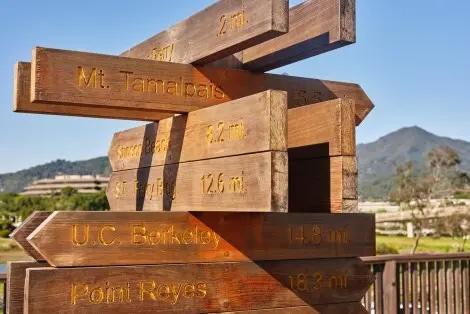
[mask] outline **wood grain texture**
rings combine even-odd
[[[357,258],[330,260],[326,259],[308,260],[226,263],[176,264],[139,266],[128,266],[73,268],[31,268],[27,270],[25,289],[25,311],[30,314],[37,313],[169,313],[179,312],[190,313],[237,311],[336,303],[359,302],[372,280],[368,267]]]
[[[343,210],[347,212],[357,212],[357,204],[357,165],[356,158],[352,156],[338,156],[303,160],[289,159],[289,212],[342,212]]]
[[[13,231],[9,236],[16,241],[22,249],[37,261],[44,261],[44,257],[38,252],[34,249],[27,240],[27,237],[41,224],[50,214],[50,212],[46,212],[34,211],[29,217],[24,220],[22,224]]]
[[[134,120],[153,121],[157,121],[173,115],[172,113],[166,113],[150,110],[143,110],[120,108],[100,107],[92,106],[84,107],[80,105],[69,105],[46,103],[32,103],[30,94],[31,90],[31,63],[25,62],[18,62],[15,66],[13,112],[59,115],[100,118]]]
[[[285,34],[246,49],[239,53],[216,62],[216,66],[230,66],[241,67],[254,71],[267,71],[335,49],[355,42],[356,36],[355,0],[307,0],[289,9],[289,32]]]
[[[288,0],[221,0],[181,22],[139,44],[120,55],[128,57],[142,58],[179,63],[187,63],[204,64],[227,56],[287,32],[289,27]]]
[[[113,171],[117,171],[169,164],[268,151],[287,151],[287,96],[285,92],[277,91],[267,91],[222,104],[194,111],[187,115],[181,115],[166,119],[150,124],[115,133],[108,154]]]
[[[176,212],[77,212],[55,212],[38,228],[28,237],[28,241],[45,257],[50,265],[58,267],[85,266],[128,265],[171,263],[219,262],[344,257],[367,256],[375,255],[375,222],[374,215],[368,214],[269,213]]]
[[[131,110],[138,109],[183,113],[244,97],[271,89],[288,91],[288,107],[292,108],[339,98],[354,100],[357,125],[374,106],[359,85],[355,84],[271,74],[257,74],[237,69],[206,67],[196,67],[189,65],[78,52],[43,48],[35,48],[33,55],[31,89],[32,102],[91,107],[100,107],[123,108]]]
[[[6,268],[7,279],[5,288],[6,290],[6,301],[5,299],[6,313],[9,314],[23,314],[24,292],[26,272],[26,268],[43,267],[49,266],[47,263],[29,262],[7,262],[7,270]]]
[[[287,212],[287,152],[265,152],[252,154],[167,165],[113,172],[107,190],[107,195],[111,210],[116,211],[244,211]]]
[[[355,147],[356,145],[355,136],[354,106],[351,102],[340,99],[336,99],[320,103],[295,108],[288,110],[288,136],[289,158],[294,159],[307,159],[319,157],[348,156],[355,156]]]
[[[304,306],[293,307],[276,308],[257,310],[250,310],[231,312],[222,312],[225,314],[235,314],[239,313],[258,314],[324,314],[368,314],[368,311],[358,302],[351,303],[328,304],[324,305]]]

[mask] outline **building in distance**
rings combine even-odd
[[[53,178],[50,178],[37,180],[25,187],[21,195],[28,195],[45,196],[60,193],[62,189],[68,187],[76,189],[80,193],[95,193],[106,190],[107,185],[109,181],[109,177],[90,175],[58,175]]]

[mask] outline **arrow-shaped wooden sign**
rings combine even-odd
[[[287,32],[289,27],[288,0],[221,0],[168,29],[150,38],[122,54],[124,56],[180,63],[191,63],[204,64],[227,56]]]
[[[287,151],[287,146],[283,134],[285,134],[285,115],[286,105],[280,92],[268,91],[218,105],[191,112],[187,116],[181,115],[115,133],[108,154],[112,170],[117,171],[156,166],[167,164],[266,151]],[[336,156],[355,156],[355,146],[354,105],[341,99],[289,109],[287,126],[289,155],[289,160]]]
[[[253,46],[253,42],[241,52],[215,63],[221,66],[234,66],[256,71],[266,71],[344,46],[355,42],[356,37],[355,20],[355,0],[308,0],[291,8],[288,15],[289,25],[287,33]],[[222,52],[214,53],[213,41],[232,36],[237,37],[238,32],[246,30],[249,26],[250,20],[256,22],[264,21],[264,16],[284,21],[284,5],[279,3],[271,8],[267,7],[266,1],[254,1],[248,1],[243,5],[248,8],[254,5],[252,12],[256,12],[252,18],[248,17],[250,10],[244,9],[234,10],[229,14],[219,12],[212,14],[218,6],[224,6],[227,1],[222,1],[197,14],[165,31],[154,36],[123,53],[122,56],[141,58],[180,63],[190,63],[205,64],[210,61],[227,55]],[[215,18],[220,16],[217,38],[215,38],[212,26]],[[242,1],[232,1],[236,6]],[[196,22],[198,27],[190,27]],[[197,36],[191,35],[195,33],[202,35]],[[205,38],[209,38],[206,42],[202,42]],[[187,47],[190,41],[192,46]],[[206,31],[205,35],[200,33]]]
[[[101,313],[136,313],[179,312],[190,313],[238,311],[335,303],[359,302],[365,293],[372,279],[369,267],[357,258],[341,259],[294,260],[251,262],[172,264],[163,265],[61,268],[29,268],[26,273],[24,310],[28,313]]]
[[[23,314],[24,294],[26,271],[27,268],[41,267],[45,267],[50,266],[46,263],[30,262],[8,262],[7,265],[7,271],[6,269],[7,279],[6,286],[4,287],[6,294],[6,299],[4,299],[5,304],[6,308],[6,313],[11,314]]]
[[[52,266],[90,266],[209,262],[292,259],[365,256],[375,255],[374,216],[369,214],[309,214],[293,213],[289,214],[267,213],[176,212],[74,212],[55,212],[38,228],[28,237],[28,241]]]
[[[109,181],[106,193],[110,207],[113,211],[222,211],[286,212],[287,208],[288,178],[287,152],[262,152],[252,154],[210,159],[166,165],[113,172]]]
[[[52,213],[48,212],[35,211],[18,227],[10,234],[10,237],[14,239],[25,251],[27,253],[37,261],[43,261],[44,257],[38,252],[35,249],[27,240],[27,238],[48,216]]]
[[[25,62],[18,62],[15,67],[14,90],[14,95],[13,112],[19,112],[58,115],[86,117],[115,119],[134,120],[157,121],[172,116],[174,114],[149,110],[129,109],[125,109],[109,107],[104,107],[90,106],[86,107],[79,105],[69,104],[65,105],[61,103],[54,104],[50,103],[31,102],[31,63]]]
[[[285,92],[279,91],[267,91],[225,103],[191,112],[187,115],[180,115],[142,126],[119,132],[114,135],[108,154],[113,171],[117,171],[216,158],[269,151],[287,151],[287,96]]]
[[[356,124],[360,123],[374,106],[359,85],[353,84],[271,74],[255,74],[244,70],[208,67],[196,67],[188,65],[70,51],[42,48],[34,49],[32,68],[31,97],[32,103],[82,106],[85,113],[91,107],[154,111],[166,113],[173,112],[187,112],[236,99],[271,89],[288,91],[288,107],[292,108],[338,98],[353,99],[355,104]]]

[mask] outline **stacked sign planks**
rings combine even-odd
[[[109,151],[112,174],[107,190],[111,212],[35,212],[11,235],[35,261],[9,263],[7,305],[9,313],[293,313],[366,313],[360,302],[372,280],[369,270],[358,257],[375,254],[375,222],[373,216],[357,213],[357,167],[355,156],[355,128],[374,106],[359,85],[354,84],[272,74],[262,72],[353,43],[355,39],[355,0],[309,0],[289,9],[287,0],[221,0],[199,13],[117,56],[44,48],[33,49],[32,63],[18,62],[15,71],[14,111],[21,112],[148,121],[152,123],[114,134]]]

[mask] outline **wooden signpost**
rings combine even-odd
[[[168,113],[155,111],[132,109],[125,109],[109,107],[98,107],[94,106],[84,107],[80,105],[69,104],[65,105],[61,103],[53,104],[49,103],[31,102],[31,63],[25,62],[18,62],[15,67],[14,90],[14,96],[13,111],[17,112],[46,114],[72,116],[102,118],[156,121],[172,116],[174,113]]]
[[[366,214],[341,214],[335,215],[325,214],[235,213],[184,212],[180,213],[137,212],[55,212],[28,237],[28,241],[53,266],[93,266],[177,263],[273,260],[336,257],[372,256],[375,250],[374,217]]]
[[[252,45],[234,56],[216,62],[217,65],[242,67],[255,71],[266,71],[353,43],[356,39],[355,18],[355,0],[307,0],[291,8],[288,15],[288,33],[256,45]],[[121,56],[151,59],[161,61],[184,63],[195,63],[204,64],[211,60],[212,44],[224,36],[232,34],[236,35],[247,28],[252,19],[248,17],[246,8],[227,10],[235,13],[218,12],[215,5],[164,31],[125,52]],[[266,16],[275,18],[273,12],[279,12],[277,16],[284,22],[284,5],[277,5],[276,10],[265,6],[267,1],[256,1],[256,7],[252,9],[260,14],[255,17],[255,22],[263,21]],[[213,37],[213,30],[214,16],[220,16],[218,29],[222,36]],[[199,34],[208,29],[200,27],[202,21],[209,29],[206,33],[199,36],[190,36],[195,33]],[[189,52],[187,45],[189,37],[196,42]],[[199,39],[206,38],[202,36],[209,36],[209,41],[202,46]],[[250,7],[255,1],[247,1],[246,7]],[[219,1],[218,6],[226,5],[227,1]],[[189,29],[196,21],[198,26],[193,29]],[[240,1],[231,1],[239,5]],[[218,58],[224,55],[218,52]]]
[[[164,312],[172,311],[190,313],[232,311],[336,303],[359,302],[372,280],[368,267],[358,258],[337,259],[334,264],[328,259],[306,260],[286,260],[282,261],[182,264],[72,268],[32,268],[27,270],[25,286],[25,312],[30,313],[97,312],[111,312],[116,311],[133,313]]]
[[[289,210],[296,212],[311,212],[313,207],[320,212],[330,212],[355,211],[357,208],[357,163],[355,157],[347,156],[341,156],[302,160],[289,160]]]
[[[287,151],[287,101],[285,92],[277,91],[266,91],[254,95],[192,112],[187,115],[176,116],[143,126],[119,132],[114,135],[108,155],[113,171],[118,171],[170,164],[270,151]]]
[[[31,246],[31,244],[27,241],[27,237],[50,215],[50,212],[45,212],[35,211],[17,228],[10,234],[10,237],[15,240],[24,251],[33,258],[37,261],[43,261],[44,257]]]
[[[200,12],[128,50],[121,56],[179,63],[187,63],[204,64],[227,56],[287,32],[289,27],[288,0],[221,0]]]
[[[26,269],[31,268],[41,267],[45,267],[50,266],[46,263],[30,262],[8,262],[6,272],[7,276],[7,280],[6,285],[4,289],[7,291],[6,295],[6,299],[4,300],[6,307],[6,313],[11,314],[23,314],[23,310],[25,286]]]
[[[289,9],[287,0],[220,0],[204,10],[117,56],[44,48],[34,49],[31,63],[19,62],[15,69],[14,111],[89,117],[153,121],[147,125],[115,133],[109,151],[109,158],[113,170],[107,190],[111,212],[35,212],[11,235],[37,262],[9,264],[7,301],[9,313],[321,313],[367,313],[360,301],[373,279],[369,267],[356,257],[375,254],[375,223],[373,215],[343,212],[357,210],[357,167],[355,144],[355,126],[360,124],[374,105],[358,84],[262,73],[266,71],[353,43],[355,39],[355,0],[308,0]]]
[[[271,89],[287,91],[289,108],[307,105],[337,98],[354,99],[356,118],[356,124],[359,124],[374,106],[359,85],[353,84],[281,75],[254,73],[236,69],[205,67],[120,57],[90,53],[44,48],[36,48],[33,52],[31,91],[31,102],[78,106],[87,107],[106,107],[126,109],[151,110],[161,112],[185,113]]]
[[[141,211],[241,211],[287,212],[287,183],[288,177],[287,152],[266,152],[260,153],[212,159],[139,169],[135,169],[113,172],[107,190],[107,195],[110,206],[113,210],[126,211],[136,210]]]

